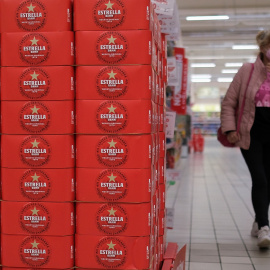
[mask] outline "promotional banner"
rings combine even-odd
[[[154,6],[156,12],[159,16],[159,14],[163,14],[168,16],[172,16],[173,14],[175,4],[175,0],[151,0]]]
[[[166,112],[166,138],[170,138],[173,139],[174,137],[175,121],[176,117],[176,113],[174,112]]]
[[[182,67],[182,63],[180,68],[179,64],[179,62],[177,66],[176,57],[172,56],[173,57],[168,57],[167,59],[168,77],[168,85],[171,86],[179,86],[180,84],[180,79],[179,74],[181,71],[182,70],[178,70]]]

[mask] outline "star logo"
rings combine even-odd
[[[115,3],[111,3],[110,0],[109,1],[107,4],[105,4],[107,7],[107,9],[112,9],[112,8],[114,4]]]
[[[115,79],[115,75],[117,75],[117,73],[114,73],[112,69],[111,72],[112,73],[106,73],[109,75],[109,79]]]
[[[115,182],[115,180],[117,177],[118,176],[114,176],[112,172],[111,176],[106,176],[109,178],[109,182]]]
[[[109,113],[115,113],[115,110],[118,108],[114,107],[113,106],[111,103],[111,107],[107,107],[109,111]]]
[[[33,249],[34,248],[38,248],[38,245],[41,243],[37,243],[35,239],[33,243],[31,243]]]
[[[106,210],[109,212],[109,216],[115,216],[115,212],[118,210],[114,210],[112,206],[111,210]]]
[[[28,8],[28,12],[36,12],[34,10],[36,6],[34,6],[33,7],[32,2],[29,7],[26,8]]]
[[[115,146],[117,143],[118,142],[114,142],[112,138],[112,141],[107,143],[110,145],[109,148],[115,148]]]
[[[33,108],[29,108],[32,110],[32,114],[38,114],[38,110],[41,108],[37,108],[35,104]]]
[[[38,146],[40,143],[41,142],[37,142],[35,138],[35,141],[30,143],[32,144],[32,148],[38,148]]]
[[[106,38],[109,40],[109,44],[115,44],[115,40],[118,38],[114,38],[112,34],[110,38]]]
[[[114,246],[117,244],[113,244],[112,240],[110,243],[111,244],[107,244],[109,248],[107,249],[113,249],[114,251]]]
[[[39,74],[35,73],[35,70],[33,74],[31,74],[29,75],[33,78],[30,80],[38,80],[38,78]]]
[[[37,40],[35,37],[31,40],[29,40],[33,43],[30,45],[34,46],[32,45],[39,45],[36,43],[40,40]]]
[[[32,211],[32,215],[38,215],[38,212],[41,210],[37,210],[35,206],[33,210],[30,211]]]
[[[37,176],[36,172],[33,176],[30,177],[32,177],[32,181],[37,181],[38,183],[40,176]]]

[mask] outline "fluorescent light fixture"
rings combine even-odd
[[[187,16],[186,19],[188,21],[198,21],[213,20],[228,20],[229,18],[229,16],[225,15],[216,15],[212,16]]]
[[[218,78],[217,81],[220,82],[232,82],[233,80],[233,78],[227,78],[223,77],[225,78]]]
[[[212,75],[208,74],[192,74],[191,77],[193,79],[211,79],[212,77]]]
[[[191,67],[216,67],[216,64],[212,63],[193,63],[192,62]]]
[[[225,63],[225,67],[241,67],[243,64],[244,63]]]
[[[222,73],[227,74],[225,73],[229,74],[236,73],[239,71],[236,69],[224,69],[223,68]]]
[[[191,82],[198,83],[207,82],[205,83],[210,82],[211,82],[211,79],[203,78],[193,78],[192,77]]]
[[[232,49],[237,50],[254,49],[258,49],[258,46],[256,45],[234,45],[233,44]]]

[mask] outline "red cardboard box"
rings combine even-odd
[[[81,100],[111,99],[132,100],[136,100],[141,99],[146,100],[150,100],[152,96],[152,67],[148,65],[134,66],[80,66],[76,68],[76,99]]]
[[[85,134],[99,134],[104,133],[117,134],[142,134],[154,132],[156,123],[152,120],[152,114],[155,104],[150,100],[122,100],[118,101],[112,100],[76,100],[76,133]]]
[[[151,135],[125,135],[121,136],[117,135],[110,135],[106,136],[102,135],[78,135],[76,138],[77,155],[76,156],[78,168],[126,168],[150,168],[152,163],[152,151],[153,143]]]
[[[77,201],[98,202],[131,202],[138,203],[149,202],[151,201],[152,179],[152,174],[150,169],[126,169],[99,169],[77,168],[76,171],[76,197]]]
[[[165,162],[164,158],[159,158],[158,163],[158,180],[159,184],[164,184],[165,180]]]
[[[159,105],[158,107],[159,115],[159,132],[164,132],[164,106]]]
[[[74,201],[75,199],[74,185],[75,173],[73,168],[65,169],[13,169],[1,168],[2,190],[2,199],[10,201],[40,201],[61,202]]]
[[[39,31],[71,31],[72,11],[71,0],[24,0],[26,1],[18,0],[1,0],[2,9],[1,14],[1,18],[2,32]]]
[[[76,257],[75,262],[76,266],[84,268],[107,269],[148,269],[150,266],[150,237],[138,237],[100,236],[79,235],[77,234],[75,238],[76,246]]]
[[[1,232],[4,234],[17,234],[24,235],[28,234],[35,235],[52,235],[61,236],[70,235],[74,234],[75,230],[74,221],[74,203],[66,203],[22,202],[15,202],[3,201],[1,204]]]
[[[110,65],[127,64],[138,64],[151,65],[152,61],[152,32],[145,30],[136,30],[132,31],[80,31],[75,33],[76,45],[76,65],[102,65],[106,64]]]
[[[76,232],[78,234],[85,234],[94,236],[101,235],[110,235],[133,236],[149,236],[151,227],[151,203],[138,204],[100,203],[76,203],[76,223],[77,221]]]
[[[1,105],[2,121],[2,133],[7,134],[73,134],[75,129],[74,118],[74,101],[2,101]]]
[[[2,266],[15,267],[42,268],[60,268],[58,269],[70,268],[74,266],[74,236],[31,236],[13,235],[9,235],[1,234],[2,252]]]
[[[64,32],[55,32],[27,33],[20,32],[10,33],[2,33],[1,46],[1,66],[34,66],[45,65],[50,66],[59,65],[57,66],[74,65],[74,33],[70,31],[66,31]]]
[[[74,135],[33,135],[29,136],[25,135],[2,135],[1,145],[1,155],[2,167],[7,168],[73,168],[75,164],[74,153]]]
[[[165,156],[166,142],[165,137],[165,133],[163,132],[159,132],[159,156],[160,158],[164,158]]]
[[[94,0],[90,1],[86,0],[74,0],[74,30],[77,31],[85,30],[89,31],[98,30],[112,30],[110,29],[119,30],[134,30],[138,29],[153,30],[152,22],[150,22],[150,12],[154,12],[151,10],[150,0],[128,0],[130,1],[114,0],[107,1],[105,0]]]
[[[3,67],[1,70],[1,100],[53,100],[74,100],[75,96],[74,85],[74,68],[70,66],[53,66],[51,67],[32,67],[28,68],[22,67]]]

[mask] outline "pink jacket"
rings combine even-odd
[[[232,130],[236,130],[237,126],[236,117],[238,120],[238,112],[236,116],[235,113],[238,103],[240,108],[241,107],[248,80],[251,70],[251,63],[245,63],[239,70],[235,76],[230,86],[222,103],[221,112],[221,128],[223,133]],[[259,55],[254,65],[254,69],[247,91],[246,100],[242,118],[239,131],[241,139],[236,145],[244,149],[249,149],[250,143],[250,131],[252,127],[254,121],[255,115],[255,96],[261,85],[265,81],[267,77],[267,72],[265,67]]]

